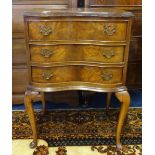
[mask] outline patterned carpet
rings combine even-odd
[[[108,145],[108,149],[113,149],[110,146],[115,144],[115,132],[117,121],[118,113],[119,111],[115,109],[111,109],[108,117],[104,110],[99,109],[97,110],[89,109],[87,110],[71,110],[65,111],[67,110],[48,111],[44,116],[41,112],[37,112],[37,126],[39,135],[39,139],[43,139],[47,141],[49,147],[52,146],[89,146]],[[138,148],[142,141],[142,116],[141,112],[142,112],[141,108],[131,108],[128,113],[128,117],[125,124],[122,135],[122,141],[123,145],[134,145],[131,147],[136,147]],[[13,111],[13,139],[28,139],[32,138],[31,130],[28,118],[25,112],[21,111]],[[95,150],[97,148],[91,148]],[[103,149],[98,150],[104,150]]]

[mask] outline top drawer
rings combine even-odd
[[[28,23],[29,33],[29,40],[43,41],[60,40],[86,40],[111,41],[124,41],[126,40],[127,22],[123,21],[31,21]]]

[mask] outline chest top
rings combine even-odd
[[[106,8],[102,9],[104,8],[72,8],[70,9],[55,9],[40,11],[26,12],[25,11],[24,16],[39,17],[64,17],[68,16],[72,17],[74,16],[79,17],[83,16],[82,17],[113,17],[131,17],[135,16],[130,12],[127,12],[122,10]]]

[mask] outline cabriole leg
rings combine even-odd
[[[35,148],[37,145],[37,133],[36,122],[34,114],[33,105],[33,98],[34,100],[35,96],[39,94],[38,92],[33,92],[28,90],[25,92],[25,96],[24,100],[26,111],[28,115],[30,122],[33,134],[33,140],[30,144],[30,148]]]
[[[120,141],[120,137],[122,129],[125,119],[127,115],[128,110],[130,103],[130,97],[128,92],[127,91],[123,91],[121,92],[116,92],[115,94],[118,99],[121,103],[121,107],[118,121],[116,133],[116,146],[118,150],[118,151],[122,149],[122,146]]]

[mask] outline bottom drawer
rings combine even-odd
[[[68,82],[73,81],[88,82],[106,84],[110,84],[121,83],[122,81],[122,74],[123,68],[121,67],[103,67],[81,66],[77,66],[71,65],[73,66],[67,66],[49,67],[32,67],[32,82],[41,83],[51,83]]]

